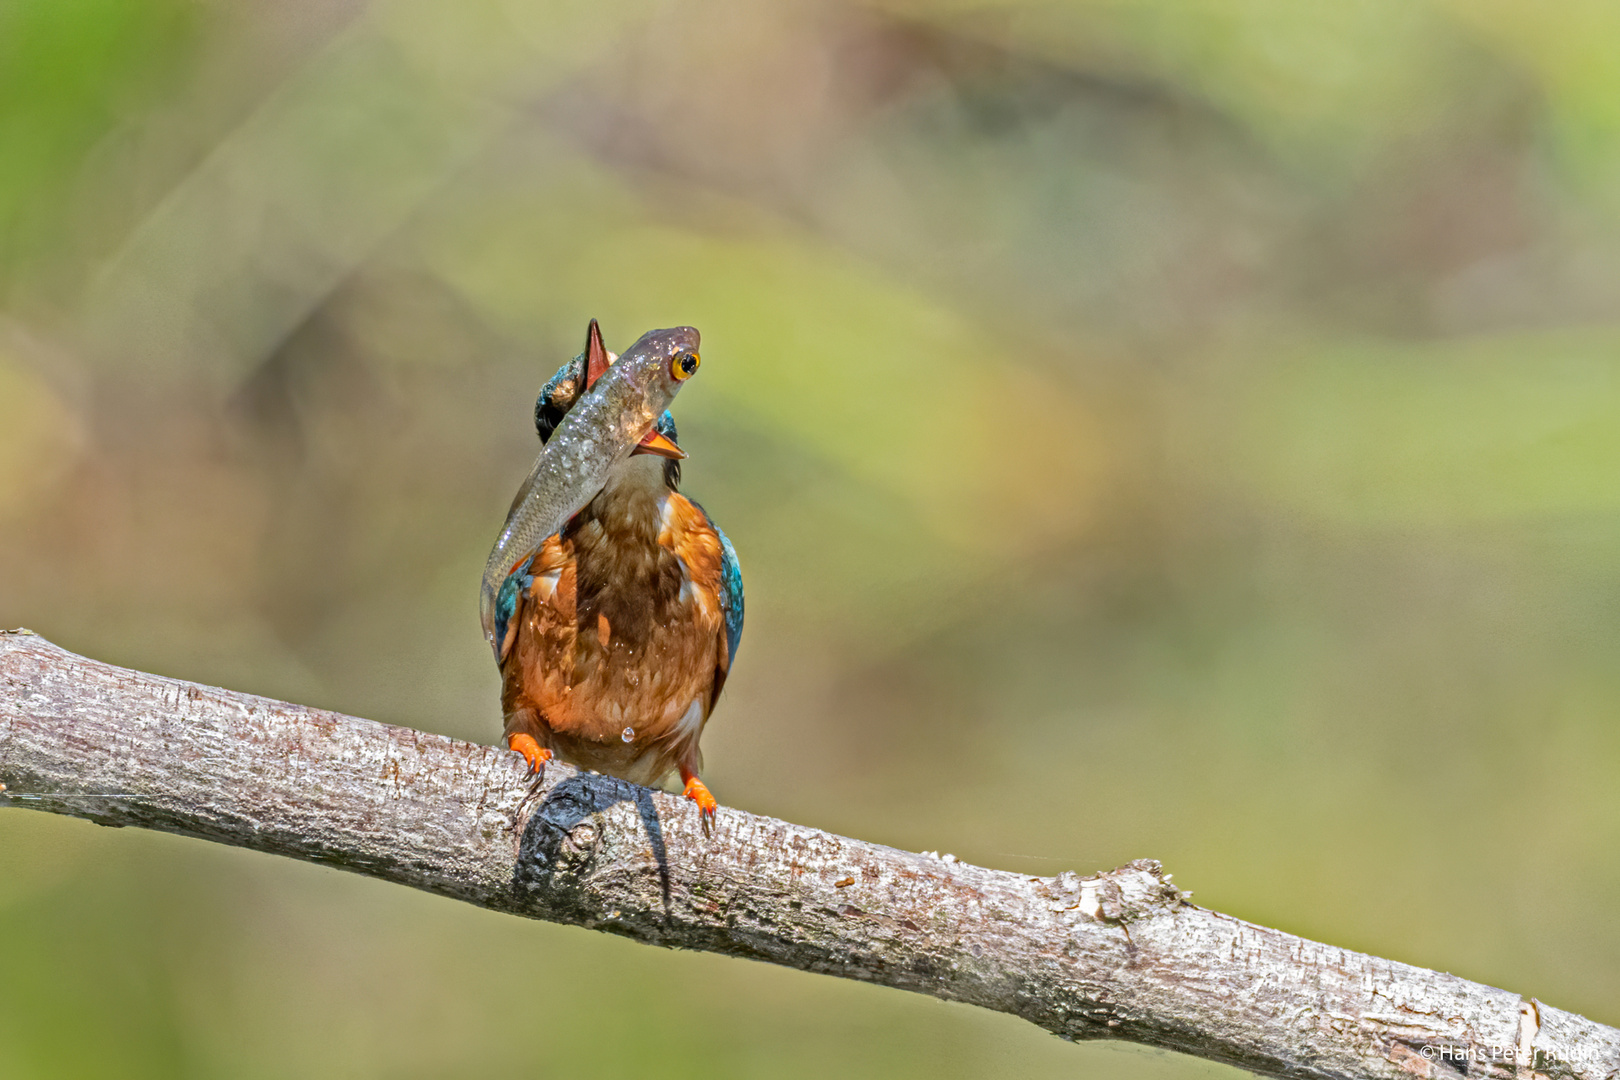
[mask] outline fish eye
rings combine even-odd
[[[698,368],[700,363],[700,356],[694,352],[679,352],[671,358],[670,367],[671,376],[677,381],[682,381],[692,376]]]

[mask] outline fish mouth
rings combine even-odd
[[[632,456],[639,454],[650,454],[676,460],[686,459],[689,455],[673,441],[654,428],[648,432],[631,452]]]

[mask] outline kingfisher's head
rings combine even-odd
[[[546,443],[572,407],[619,356],[605,349],[597,320],[593,318],[589,323],[585,351],[566,363],[542,387],[536,401],[534,414],[536,429],[542,443]],[[678,485],[680,477],[679,461],[688,455],[678,446],[676,424],[671,413],[667,410],[660,415],[653,429],[632,452],[632,462],[638,454],[661,457],[665,481],[672,490]],[[694,372],[700,360],[696,352],[675,357],[673,363],[682,365],[686,377]]]

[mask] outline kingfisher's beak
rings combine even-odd
[[[648,432],[631,452],[632,456],[638,454],[651,454],[677,460],[686,459],[689,455],[673,441],[663,435],[656,428]]]
[[[593,318],[589,323],[585,355],[586,359],[585,372],[585,389],[591,388],[606,371],[614,358],[605,348],[597,320]]]

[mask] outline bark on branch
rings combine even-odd
[[[1095,876],[1030,877],[904,852],[722,807],[711,839],[702,836],[695,808],[683,800],[554,763],[536,785],[509,751],[115,667],[73,655],[24,630],[0,635],[0,804],[135,825],[333,865],[513,914],[585,926],[658,945],[714,951],[886,985],[1012,1013],[1068,1039],[1113,1038],[1164,1047],[1279,1077],[1461,1078],[1613,1080],[1620,1075],[1620,1030],[1461,978],[1323,945],[1197,907],[1186,900],[1156,863],[1144,860]]]

